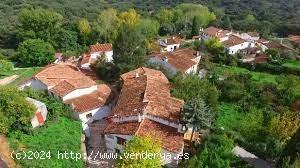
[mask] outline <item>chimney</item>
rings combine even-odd
[[[135,78],[138,78],[139,77],[139,73],[137,71],[135,74]]]
[[[196,55],[197,57],[200,56],[200,52],[198,51],[196,51]]]
[[[163,40],[165,41],[165,44],[167,44],[167,39]]]
[[[173,41],[175,38],[175,36],[172,36]]]

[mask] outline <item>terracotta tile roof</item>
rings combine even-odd
[[[149,135],[152,136],[158,139],[162,142],[162,148],[169,151],[176,153],[180,153],[184,144],[183,139],[184,141],[184,135],[183,133],[179,133],[176,128],[171,127],[154,121],[147,119],[145,119],[140,122],[136,121],[124,122],[120,123],[114,122],[109,122],[103,133],[110,134],[130,135],[145,136]]]
[[[56,95],[63,97],[74,90],[75,90],[75,87],[66,80],[63,80],[60,82],[52,88],[51,87],[50,92],[54,93]]]
[[[112,51],[112,44],[108,43],[104,44],[99,44],[91,45],[90,47],[90,51],[91,53],[95,52],[99,52]]]
[[[111,96],[111,90],[107,85],[103,84],[99,85],[97,90],[89,94],[84,95],[73,99],[67,100],[66,99],[65,103],[70,104],[75,111],[79,113],[86,112],[100,107],[104,105],[110,100]]]
[[[247,42],[241,38],[234,35],[230,35],[228,40],[222,42],[222,44],[226,47],[230,47],[241,44],[245,42]]]
[[[130,72],[120,75],[124,82],[117,104],[113,111],[113,116],[127,116],[136,115],[140,113],[144,113],[159,117],[168,120],[179,122],[179,116],[181,112],[181,109],[184,103],[183,100],[181,100],[171,97],[169,90],[169,84],[168,80],[163,73],[159,71],[146,68],[142,67]]]
[[[188,48],[184,48],[186,49],[180,49],[176,50],[173,52],[167,52],[156,54],[151,55],[154,56],[155,56],[162,60],[164,60],[167,58],[169,64],[173,66],[175,68],[183,73],[184,73],[190,68],[193,66],[198,64],[199,63],[193,60],[193,59],[197,58],[197,53],[195,50]]]
[[[162,143],[162,148],[168,151],[170,151],[176,153],[180,153],[183,147],[184,143],[184,137],[183,133],[179,133],[176,128],[170,127],[154,121],[152,121],[148,119],[144,119],[141,123],[141,124],[137,132],[136,131],[136,135],[143,136],[151,135],[152,136],[155,138],[159,139]]]
[[[255,57],[254,63],[260,64],[259,63],[267,62],[269,59],[269,58],[266,54],[262,53],[260,54],[259,55]]]
[[[223,30],[212,26],[210,27],[209,27],[205,29],[204,30],[203,32],[210,36],[216,36],[217,34],[217,33],[222,31]]]
[[[58,64],[54,65],[51,65],[46,67],[39,72],[35,75],[34,74],[34,78],[38,79],[42,82],[49,87],[53,87],[57,85],[61,82],[63,81],[67,81],[70,85],[74,86],[74,90],[75,89],[90,87],[97,84],[96,83],[95,81],[94,81],[89,77],[85,75],[81,72],[74,66],[69,64]]]
[[[109,134],[114,134],[129,135],[133,135],[138,131],[140,124],[140,122],[135,121],[131,121],[129,122],[117,123],[113,122],[109,122],[107,126],[104,131],[104,133]]]

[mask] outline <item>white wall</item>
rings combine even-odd
[[[167,52],[171,52],[175,50],[175,46],[177,50],[180,46],[180,44],[174,44],[172,45],[167,45],[167,47],[165,48]]]
[[[248,48],[250,43],[248,42],[243,42],[245,43],[240,44],[227,48],[229,54],[233,55],[234,54],[238,53],[238,51],[243,49]]]
[[[111,50],[112,51],[108,51],[104,52],[104,54],[107,60],[107,62],[112,62],[113,58],[113,51]],[[96,59],[100,56],[101,56],[103,52],[93,52],[95,53],[91,53],[91,58],[95,60]]]
[[[63,101],[74,98],[84,95],[92,93],[92,92],[97,90],[97,85],[95,85],[88,88],[78,89],[77,89],[64,96],[62,99],[63,99]]]
[[[31,79],[31,80],[24,84],[19,87],[20,89],[24,89],[26,87],[31,87],[32,89],[41,90],[47,90],[48,88],[48,86],[44,84],[44,83],[37,79]]]

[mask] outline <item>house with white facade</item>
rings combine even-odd
[[[39,101],[28,97],[27,96],[26,100],[35,106],[36,110],[34,116],[31,120],[31,124],[33,128],[37,128],[36,127],[44,125],[45,121],[46,121],[48,112],[45,103]]]
[[[159,43],[161,47],[161,52],[171,52],[179,48],[182,40],[181,39],[180,37],[175,36],[171,36],[171,37],[164,39],[159,40]]]
[[[105,57],[105,60],[108,62],[112,62],[113,60],[113,53],[112,44],[108,43],[104,44],[100,44],[96,43],[98,44],[92,45],[90,47],[90,52],[88,53],[84,53],[82,57],[81,64],[81,68],[86,69],[90,69],[90,65],[96,61],[100,57]]]
[[[58,64],[52,65],[46,67],[36,74],[28,81],[19,87],[22,89],[26,87],[30,87],[34,89],[47,91],[51,95],[69,105],[74,112],[74,117],[81,120],[83,128],[88,137],[89,133],[89,129],[88,124],[94,120],[98,120],[108,116],[111,110],[110,100],[111,96],[111,91],[109,87],[105,84],[99,85],[88,76],[84,74],[76,67],[70,64]]]
[[[210,27],[209,27],[205,29],[201,32],[201,37],[204,41],[205,40],[212,38],[215,38],[220,40],[220,42],[222,42],[228,40],[230,35],[231,35],[234,33],[231,31],[220,29],[212,26]]]
[[[222,42],[223,45],[226,49],[228,53],[232,55],[236,54],[242,50],[247,48],[251,48],[251,42],[249,42],[235,35],[231,35],[227,38],[229,39]]]
[[[184,103],[183,100],[171,97],[169,89],[169,82],[165,75],[160,71],[142,67],[121,75],[123,83],[120,95],[117,103],[110,117],[108,117],[108,124],[104,131],[107,152],[123,152],[123,145],[134,136],[151,136],[158,139],[162,142],[162,149],[161,153],[165,155],[172,156],[168,159],[162,161],[164,165],[177,165],[178,161],[175,156],[183,153],[184,139],[183,127],[180,121],[180,117]]]
[[[171,52],[166,52],[155,54],[150,55],[150,57],[149,62],[154,63],[161,65],[165,68],[173,75],[174,75],[178,72],[180,72],[184,74],[187,74],[196,73],[198,69],[198,65],[200,61],[201,57],[200,53],[190,48],[185,48],[183,49],[179,49],[175,51]]]
[[[249,42],[250,42],[254,43],[260,39],[259,33],[255,32],[246,32],[248,33],[244,33],[238,34],[240,38],[241,38]]]

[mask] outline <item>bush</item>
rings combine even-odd
[[[6,60],[2,59],[0,59],[0,76],[2,72],[3,73],[8,72],[13,70],[13,64],[10,62]]]
[[[25,99],[26,95],[19,91],[17,88],[8,86],[0,86],[0,133],[6,134],[14,130],[18,130],[27,132],[31,126],[30,122],[32,118],[34,115],[35,110],[35,106],[30,103]]]

